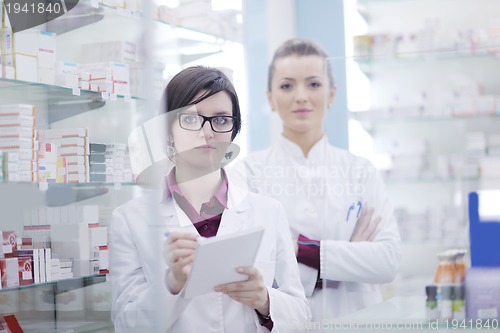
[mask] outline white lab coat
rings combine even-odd
[[[388,283],[395,278],[399,265],[400,251],[399,244],[400,238],[392,207],[382,180],[371,163],[365,159],[355,156],[344,150],[338,149],[330,145],[325,136],[313,146],[306,159],[299,146],[281,136],[276,144],[266,150],[252,154],[233,168],[247,178],[251,189],[279,200],[285,208],[292,234],[295,239],[301,234],[313,240],[321,240],[320,249],[320,278],[341,282],[337,289],[314,290],[318,274],[317,270],[300,263],[299,267],[302,282],[310,303],[314,321],[337,318],[383,300],[377,284]],[[378,232],[373,242],[349,242],[357,220],[356,216],[361,206],[375,208],[374,217],[381,216],[382,220],[378,228]]]
[[[202,332],[239,332],[243,333],[268,332],[267,328],[261,326],[254,310],[249,307],[235,301],[223,294],[214,292],[187,300],[183,298],[183,291],[176,295],[171,294],[167,288],[164,279],[168,269],[162,257],[165,231],[180,228],[197,233],[195,228],[187,216],[171,198],[166,202],[161,202],[161,193],[157,191],[151,195],[130,201],[115,210],[110,230],[111,274],[113,293],[112,319],[117,333],[126,332],[177,332],[181,333]],[[270,301],[270,314],[274,323],[273,332],[290,332],[288,326],[292,321],[302,323],[310,319],[310,312],[299,275],[284,210],[277,201],[252,193],[235,185],[227,172],[229,181],[228,200],[228,208],[224,211],[217,235],[225,235],[258,225],[264,225],[265,231],[258,254],[256,265],[263,277],[269,293]],[[213,265],[215,270],[219,261],[225,258],[217,258]],[[274,281],[276,288],[272,288]]]

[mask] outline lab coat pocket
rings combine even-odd
[[[272,260],[258,260],[255,266],[259,271],[263,278],[264,282],[266,286],[271,287],[273,286],[273,284],[275,273],[275,266],[276,262]]]

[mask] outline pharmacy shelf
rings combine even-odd
[[[90,24],[75,25],[73,21],[81,16],[92,16],[96,9],[90,6],[90,1],[86,0],[77,5],[75,12],[71,11],[56,20],[47,23],[47,31],[57,33],[57,45],[75,45],[71,42],[77,32],[80,45],[91,43],[117,40],[130,41],[142,41],[146,39],[154,46],[148,49],[156,60],[164,61],[173,55],[182,54],[182,48],[189,48],[191,54],[194,46],[204,50],[200,54],[206,53],[209,48],[215,53],[220,52],[222,44],[227,41],[240,41],[235,38],[214,34],[210,34],[206,31],[197,30],[182,26],[182,22],[168,22],[153,17],[150,21],[140,12],[135,12],[121,8],[116,8],[99,3],[99,8],[102,12],[102,19]],[[79,62],[79,60],[68,58],[65,51],[58,48],[58,60],[63,59],[67,61]],[[144,37],[143,32],[145,24],[149,26],[148,37]],[[67,29],[64,25],[71,25],[72,29]],[[69,50],[70,53],[75,50]]]
[[[48,189],[57,188],[81,188],[94,187],[92,188],[98,187],[111,188],[111,187],[115,188],[119,187],[140,186],[142,185],[140,183],[132,182],[115,182],[117,183],[111,182],[90,182],[86,183],[48,183],[47,186]],[[42,190],[44,185],[38,183]]]
[[[106,274],[99,274],[95,275],[83,277],[79,277],[68,279],[59,280],[54,282],[47,282],[49,283],[53,283],[55,288],[56,294],[69,291],[83,287],[87,287],[95,284],[102,283],[106,282]]]
[[[48,103],[49,117],[48,121],[50,123],[72,117],[82,113],[103,107],[107,100],[141,100],[140,98],[131,96],[111,95],[108,93],[96,92],[87,90],[73,89],[55,85],[51,85],[34,82],[6,79],[0,79],[0,93],[4,96],[13,96],[23,94],[27,96],[26,103]]]
[[[102,93],[86,90],[76,89],[55,85],[46,84],[35,82],[25,81],[10,79],[0,78],[0,92],[3,94],[9,94],[10,91],[14,92],[19,90],[30,89],[29,94],[32,95],[34,94],[33,98],[42,100],[42,98],[46,98],[48,94],[54,94],[58,97],[67,99],[70,97],[73,99],[86,99],[91,98],[96,99],[102,97]]]
[[[208,38],[212,39],[214,38],[220,40],[228,40],[240,42],[241,36],[235,35],[225,35],[208,33],[199,29],[193,28],[186,25],[182,22],[182,18],[176,17],[173,12],[172,20],[162,20],[156,17],[152,17],[153,22],[157,24],[170,26],[178,30],[181,36],[185,34],[190,35],[195,34],[199,34],[203,41]],[[141,12],[133,11],[104,4],[100,3],[99,5],[99,9],[104,8],[104,14],[108,15],[113,12],[117,14],[125,17],[143,21],[144,19],[144,14]],[[86,2],[90,2],[90,0],[86,0]],[[97,9],[94,6],[93,10]],[[208,20],[208,14],[206,18]]]
[[[64,206],[69,204],[73,204],[80,201],[103,195],[109,192],[109,187],[103,186],[98,184],[88,183],[76,185],[77,184],[53,184],[57,186],[49,186],[46,192],[45,198],[46,200],[46,205],[50,207]]]
[[[116,95],[114,96],[109,93],[98,92],[89,90],[79,89],[75,89],[56,85],[52,85],[35,82],[17,80],[0,78],[0,92],[8,93],[10,90],[15,91],[25,89],[33,89],[29,94],[35,94],[35,97],[46,97],[46,94],[54,94],[58,97],[66,99],[112,99],[115,97],[118,99],[144,100],[141,97],[133,96]]]
[[[467,50],[433,50],[417,52],[417,53],[383,55],[377,56],[356,56],[352,58],[358,65],[365,74],[370,75],[373,71],[391,68],[395,68],[399,69],[405,67],[426,66],[438,64],[444,62],[457,62],[461,64],[466,61],[472,65],[475,63],[482,64],[486,61],[491,62],[492,65],[500,63],[500,53],[494,53],[493,50],[499,51],[500,45],[488,45],[477,48],[474,54]]]
[[[85,322],[81,321],[59,321],[55,322],[51,321],[20,321],[20,325],[25,333],[89,333],[93,332],[108,333],[114,332],[113,325],[111,320],[105,321],[95,321],[85,320]],[[55,325],[57,328],[53,329]]]
[[[57,18],[46,23],[47,30],[59,34],[65,33],[99,21],[103,19],[104,17],[102,8],[95,8],[91,6],[89,1],[80,1],[80,3],[77,2],[67,13]]]
[[[5,209],[9,209],[7,198],[14,200],[18,200],[26,202],[25,209],[29,203],[33,208],[45,204],[51,207],[63,206],[106,194],[112,189],[116,190],[122,187],[132,187],[141,185],[137,183],[63,183],[59,184],[53,183],[42,183],[42,184],[30,182],[2,182],[0,185],[0,197],[7,201],[0,201],[0,210]]]
[[[357,56],[353,57],[353,60],[364,65],[384,65],[405,64],[409,64],[438,61],[463,60],[482,60],[491,58],[492,59],[500,60],[500,54],[494,51],[499,49],[500,45],[493,44],[491,45],[485,45],[477,47],[473,53],[469,49],[457,50],[433,50],[421,51],[413,53],[403,53],[372,56],[368,55],[364,56]]]
[[[78,63],[92,62],[81,47],[86,44],[112,42],[134,42],[137,46],[137,62],[145,60],[143,72],[157,74],[159,68],[164,69],[166,64],[172,72],[186,62],[221,51],[231,41],[242,41],[230,37],[238,35],[233,31],[220,30],[221,34],[212,34],[210,29],[192,29],[182,26],[182,22],[167,22],[156,19],[151,21],[142,14],[100,4],[94,9],[90,4],[98,1],[79,0],[80,11],[76,8],[55,20],[48,22],[42,29],[56,33],[56,60]],[[140,96],[116,96],[85,90],[79,90],[53,85],[15,80],[0,79],[0,93],[3,105],[23,103],[36,105],[37,129],[53,128],[88,127],[97,142],[125,142],[131,127],[138,122],[137,117],[147,115],[143,107],[156,102],[158,84],[149,84],[149,90],[155,92],[154,96],[146,101],[141,93],[133,93]],[[141,184],[133,183],[79,183],[63,184],[9,183],[0,184],[0,207],[3,217],[1,225],[3,230],[15,230],[17,234],[22,234],[22,226],[28,212],[41,207],[53,207],[76,203],[89,198],[97,198],[91,204],[98,204],[102,224],[106,225],[113,209],[131,198]],[[74,332],[113,332],[109,311],[97,312],[86,298],[83,311],[78,311],[76,322],[67,321],[63,318],[74,313],[68,309],[55,307],[46,311],[18,311],[23,332]],[[59,294],[71,290],[85,292],[84,287],[96,284],[97,288],[106,286],[106,276],[98,276],[69,279],[1,290],[2,296],[23,297],[24,290],[28,294],[43,291],[49,302]],[[103,294],[104,302],[111,303],[110,299]],[[40,313],[49,318],[39,319]],[[222,19],[217,26],[224,26]],[[209,18],[211,13],[202,13]],[[97,321],[92,317],[103,317]],[[149,80],[143,85],[148,88]]]
[[[500,113],[479,114],[457,115],[415,115],[418,111],[419,107],[415,107],[410,110],[410,108],[404,109],[395,109],[391,112],[377,111],[355,112],[350,112],[351,119],[362,121],[383,122],[387,122],[391,123],[396,122],[437,122],[460,121],[465,121],[482,120],[486,119],[495,121],[500,120]],[[407,114],[414,110],[413,114]]]
[[[56,294],[93,285],[96,284],[106,282],[106,275],[102,274],[89,276],[81,277],[76,277],[68,279],[64,279],[55,281],[40,283],[36,283],[23,286],[9,287],[0,289],[0,293],[23,289],[34,288],[45,286],[53,287]]]
[[[77,6],[64,15],[47,23],[47,31],[53,32],[57,34],[63,34],[106,19],[112,17],[121,17],[122,19],[130,21],[129,25],[143,24],[146,18],[143,12],[113,6],[95,1],[89,0],[81,0]],[[151,20],[156,24],[174,28],[180,31],[180,35],[188,34],[192,36],[196,34],[203,40],[209,39],[218,40],[237,40],[236,36],[225,36],[218,34],[209,34],[205,31],[190,27],[186,25],[182,22],[182,18],[176,16],[172,13],[172,20],[162,20],[155,16],[151,15]]]
[[[94,182],[90,183],[61,183],[37,184],[46,194],[45,197],[47,206],[54,207],[67,205],[106,194],[111,190],[118,190],[122,188],[127,188],[141,186],[144,184],[133,182],[101,183]]]

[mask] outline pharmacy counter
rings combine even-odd
[[[352,320],[374,320],[387,321],[389,322],[402,320],[403,321],[426,322],[426,310],[425,308],[426,296],[398,296],[366,308],[349,315],[341,319]]]
[[[425,302],[426,296],[402,296],[393,298],[358,311],[347,316],[330,321],[324,321],[317,324],[312,332],[318,333],[325,332],[339,332],[366,333],[370,332],[385,333],[393,333],[405,331],[434,332],[440,327],[432,328],[429,322],[426,318]]]
[[[478,324],[476,320],[465,319],[441,320],[428,320],[425,306],[426,296],[398,296],[383,302],[364,309],[339,319],[338,322],[331,323],[326,331],[346,332],[350,331],[354,333],[365,332],[400,332],[404,331],[435,332],[458,330],[466,332],[472,332],[487,331],[486,323],[489,323],[489,328],[495,330],[499,328],[498,320],[484,320]]]

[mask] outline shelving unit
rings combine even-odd
[[[65,87],[58,84],[47,84],[10,79],[0,76],[0,98],[3,104],[30,104],[36,107],[36,130],[84,127],[89,129],[90,142],[116,144],[126,144],[129,135],[136,126],[157,115],[161,91],[149,79],[154,72],[166,78],[179,71],[185,63],[221,52],[228,41],[241,42],[241,36],[238,31],[221,28],[227,22],[221,22],[212,29],[199,29],[205,16],[207,26],[227,17],[236,15],[234,11],[215,13],[204,12],[196,21],[189,20],[183,12],[193,1],[181,1],[181,6],[172,12],[171,21],[160,17],[147,18],[139,11],[113,7],[96,1],[80,0],[77,6],[67,14],[34,29],[56,33],[56,60],[74,63],[85,63],[92,62],[82,49],[84,44],[117,41],[132,42],[136,44],[137,62],[143,62],[141,78],[145,87],[125,95]],[[25,332],[113,332],[110,314],[111,302],[110,284],[106,280],[106,275],[102,274],[0,289],[0,315],[15,314]],[[99,225],[107,226],[114,208],[147,190],[148,186],[133,182],[109,182],[67,183],[46,183],[8,182],[0,183],[0,210],[2,214],[0,230],[14,230],[19,237],[23,231],[23,224],[39,210],[58,210],[73,206],[99,205]],[[199,8],[206,7],[210,2],[199,0]],[[49,225],[40,225],[40,230],[49,230]],[[38,230],[30,224],[29,231]]]
[[[105,275],[94,275],[96,276],[81,277],[31,285],[1,289],[2,301],[0,305],[2,314],[15,314],[24,332],[112,332],[113,328],[109,319],[110,311],[95,311],[88,308],[78,312],[71,309],[71,305],[68,301],[74,299],[74,295],[91,299],[97,297],[103,286],[108,286]],[[63,309],[67,303],[70,310]]]
[[[381,122],[455,122],[460,121],[464,122],[488,120],[493,121],[500,117],[500,114],[463,115],[462,116],[452,115],[429,115],[423,114],[422,109],[419,105],[407,110],[395,110],[391,109],[381,110],[373,110],[366,112],[360,112],[352,114],[352,118],[357,120],[370,122],[374,121]]]
[[[404,70],[405,67],[412,66],[423,70],[427,67],[436,66],[474,66],[478,63],[487,64],[491,66],[499,66],[500,62],[500,55],[496,54],[488,53],[490,49],[498,49],[498,45],[479,48],[475,54],[465,53],[462,54],[455,50],[429,51],[428,52],[392,55],[358,56],[354,59],[367,76],[378,75],[381,71],[388,70],[396,70],[394,69]],[[468,70],[464,67],[464,71]]]
[[[493,1],[479,1],[474,4],[468,1],[451,2],[447,1],[383,0],[358,0],[358,11],[365,20],[367,28],[366,35],[354,38],[354,62],[369,81],[370,96],[357,97],[371,100],[371,108],[363,112],[350,112],[352,120],[359,122],[373,140],[374,153],[385,156],[387,162],[382,171],[399,220],[403,240],[410,242],[436,243],[450,247],[467,247],[467,195],[469,191],[498,186],[500,177],[483,173],[482,164],[485,158],[498,158],[497,151],[483,147],[476,137],[483,138],[487,145],[490,136],[498,133],[500,126],[500,81],[495,73],[500,71],[500,40],[495,32],[500,21],[500,4]]]

